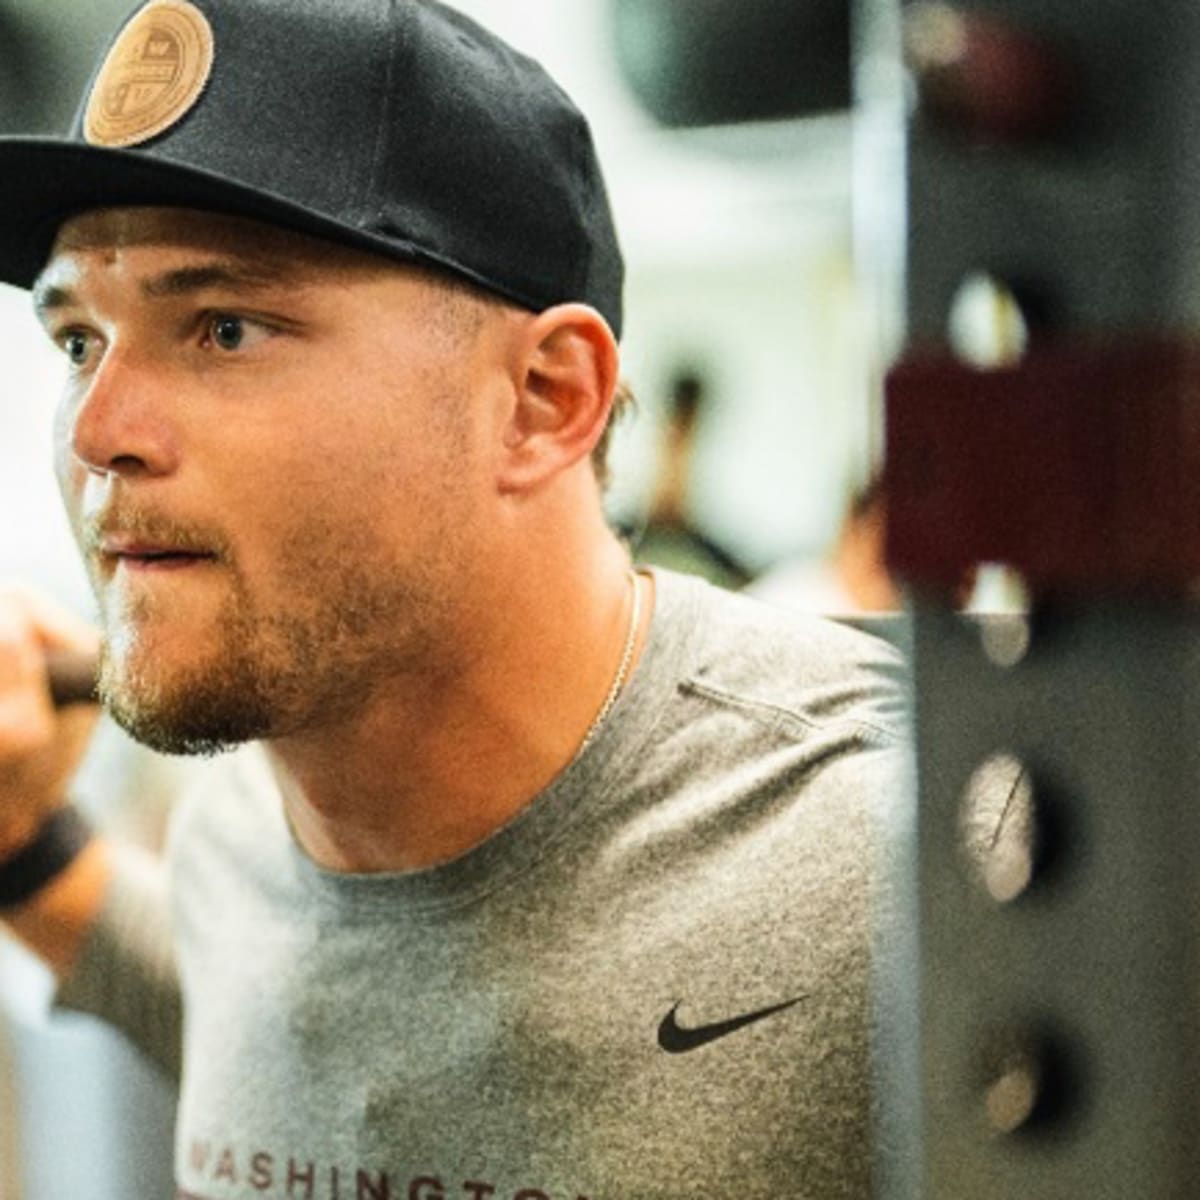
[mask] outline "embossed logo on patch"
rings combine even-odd
[[[85,117],[84,134],[91,144],[124,148],[149,140],[177,123],[197,102],[210,76],[214,54],[213,32],[203,13],[185,0],[153,0],[132,18],[110,51],[93,86]]]

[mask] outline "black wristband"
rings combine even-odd
[[[66,869],[77,857],[93,836],[91,826],[75,807],[65,807],[52,813],[42,825],[34,839],[11,857],[0,863],[0,910],[17,907],[33,897]]]

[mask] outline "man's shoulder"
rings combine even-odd
[[[720,702],[785,718],[789,716],[803,726],[825,726],[850,721],[878,732],[886,741],[903,736],[906,720],[908,691],[904,658],[886,639],[839,621],[791,611],[742,594],[728,592],[695,579],[664,575],[661,581],[671,597],[672,618],[694,622],[695,627],[682,685],[688,690]],[[690,594],[688,602],[681,602],[679,594]]]

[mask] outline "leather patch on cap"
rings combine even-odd
[[[204,14],[187,0],[151,0],[126,26],[108,54],[94,84],[85,115],[84,135],[91,144],[123,148],[147,141],[174,125],[195,106],[208,80],[213,65],[214,45],[212,30]]]

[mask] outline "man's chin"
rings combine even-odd
[[[255,687],[240,685],[232,675],[207,673],[196,679],[164,679],[159,675],[146,672],[129,674],[110,661],[102,661],[99,685],[100,700],[115,722],[138,742],[161,754],[188,756],[213,756],[230,750],[243,743],[268,736],[271,723]]]

